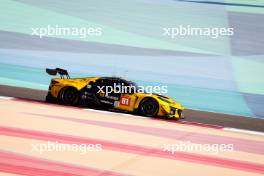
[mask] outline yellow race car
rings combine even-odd
[[[59,74],[61,78],[55,78],[51,79],[51,81],[46,99],[47,102],[56,103],[67,105],[77,106],[81,105],[90,106],[98,106],[107,109],[112,109],[119,110],[127,112],[136,113],[145,116],[155,117],[156,116],[161,117],[165,117],[177,119],[183,118],[182,110],[183,112],[184,108],[182,105],[171,98],[167,97],[167,96],[139,91],[138,86],[134,82],[125,80],[125,79],[117,77],[97,77],[75,78],[71,78],[66,70],[58,68],[54,69],[46,69],[46,72],[50,75],[55,75]]]

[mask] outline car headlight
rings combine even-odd
[[[174,115],[176,112],[176,108],[172,107],[170,107],[170,114]]]

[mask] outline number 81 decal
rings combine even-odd
[[[126,96],[121,96],[120,99],[120,105],[129,106],[130,106],[130,98]]]

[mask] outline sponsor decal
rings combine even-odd
[[[130,106],[130,98],[126,96],[121,96],[120,101],[120,105],[129,106]]]
[[[114,107],[119,107],[120,103],[119,101],[115,101],[114,103]]]
[[[117,101],[118,99],[118,97],[112,96],[105,96],[106,98],[111,99]]]
[[[109,101],[104,100],[100,100],[100,102],[111,105],[113,105],[113,103]]]
[[[104,92],[100,92],[99,96],[101,97],[105,97],[105,93]]]

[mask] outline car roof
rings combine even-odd
[[[101,79],[115,80],[119,80],[128,81],[126,79],[119,77],[112,77],[108,76],[110,77],[101,77]]]

